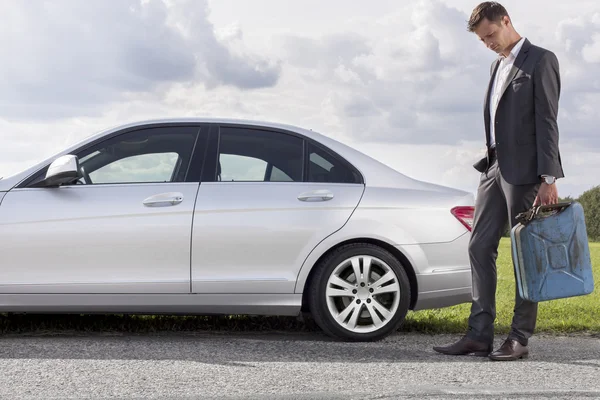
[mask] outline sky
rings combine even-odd
[[[425,0],[410,1],[306,0],[60,0],[27,2],[0,0],[3,22],[0,26],[0,77],[0,176],[9,176],[98,131],[124,123],[146,119],[197,116],[255,119],[286,123],[312,129],[354,147],[413,178],[475,192],[480,176],[472,166],[484,153],[483,100],[489,77],[489,67],[497,56],[466,30],[466,22],[477,1]],[[565,178],[558,181],[559,196],[576,196],[600,183],[600,107],[600,3],[593,1],[502,1],[519,33],[535,44],[553,51],[559,59],[562,84],[558,121]]]

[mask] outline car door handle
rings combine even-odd
[[[178,192],[171,192],[169,193],[164,193],[151,196],[147,198],[143,201],[143,204],[148,207],[156,207],[173,206],[179,204],[183,201],[183,194]]]
[[[333,193],[327,190],[317,190],[313,191],[307,192],[300,194],[297,198],[301,201],[327,201],[333,199],[334,197]]]

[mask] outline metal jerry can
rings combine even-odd
[[[512,256],[516,274],[516,283],[521,297],[532,302],[536,302],[591,294],[594,289],[591,260],[583,208],[579,202],[572,202],[534,207],[516,217],[518,222],[511,230],[511,244]]]

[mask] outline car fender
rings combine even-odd
[[[298,273],[295,289],[295,293],[302,293],[309,275],[313,268],[321,257],[331,249],[343,243],[358,240],[373,240],[382,242],[395,247],[403,254],[411,265],[422,265],[427,263],[427,260],[419,245],[411,235],[407,231],[392,223],[385,223],[372,220],[364,220],[353,216],[350,220],[343,228],[329,236],[319,243],[309,254],[303,263]]]
[[[420,191],[400,191],[377,188],[367,188],[359,205],[345,225],[339,230],[323,240],[309,253],[299,270],[294,293],[302,293],[310,272],[319,259],[332,248],[342,243],[359,239],[377,240],[394,247],[403,254],[414,269],[427,268],[428,262],[421,245],[451,242],[466,233],[467,229],[451,214],[450,209],[456,205],[472,204],[472,195],[459,192],[431,193]],[[426,198],[427,206],[422,206]]]

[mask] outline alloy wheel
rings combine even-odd
[[[334,319],[341,327],[356,333],[366,333],[379,330],[393,318],[399,306],[401,291],[397,276],[392,268],[386,263],[380,259],[369,255],[358,255],[347,259],[337,265],[329,277],[326,287],[326,296],[328,309]]]

